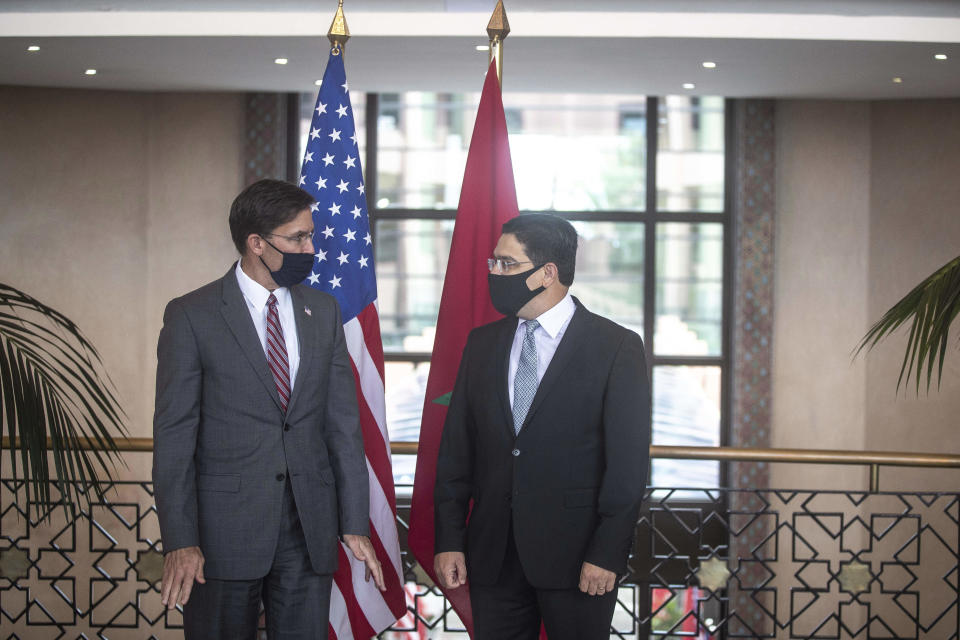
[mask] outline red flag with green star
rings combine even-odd
[[[491,305],[488,292],[486,259],[491,256],[505,221],[519,214],[501,93],[494,62],[489,67],[484,84],[469,150],[444,282],[422,417],[408,541],[415,558],[438,585],[433,568],[434,542],[434,512],[433,495],[438,451],[448,404],[468,334],[472,328],[503,318]],[[472,635],[472,618],[466,586],[444,593]]]

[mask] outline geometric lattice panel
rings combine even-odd
[[[109,485],[109,504],[94,504],[88,509],[69,514],[56,504],[48,510],[49,519],[29,520],[21,491],[22,485],[5,478],[0,484],[0,591],[0,638],[98,638],[109,628],[109,638],[182,638],[180,611],[169,612],[161,605],[159,592],[162,563],[159,547],[159,530],[151,483],[120,482]],[[26,563],[25,571],[14,571],[6,561],[11,556]],[[19,506],[14,498],[19,492]]]
[[[960,494],[810,492],[806,491],[675,490],[650,488],[637,528],[630,575],[621,583],[611,638],[796,638],[958,640],[958,555]],[[29,521],[22,503],[22,485],[5,478],[0,487],[0,640],[63,638],[155,639],[182,638],[180,611],[169,612],[159,603],[160,539],[150,482],[118,482],[110,485],[109,502],[72,515],[53,507],[48,521]],[[409,487],[398,486],[398,521],[409,613],[381,638],[464,638],[466,632],[436,586],[430,583],[407,550]],[[749,548],[730,542],[755,538]]]
[[[958,494],[864,493],[794,491],[708,491],[703,491],[701,507],[693,508],[671,503],[669,492],[655,493],[656,500],[649,500],[638,528],[637,556],[645,558],[632,578],[680,593],[690,586],[700,586],[700,595],[690,601],[682,615],[695,635],[723,629],[727,638],[864,638],[957,639],[958,627]],[[765,533],[754,545],[730,558],[727,545],[714,543],[724,537],[731,541],[750,536],[753,530]],[[737,511],[723,512],[722,504],[740,504]],[[737,602],[751,602],[747,616]]]

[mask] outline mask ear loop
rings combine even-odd
[[[260,236],[263,241],[276,251],[282,255],[284,253],[276,247],[264,237]],[[262,255],[258,255],[259,259],[263,265],[268,271],[272,273],[273,271],[265,262],[262,257]]]
[[[549,263],[545,263],[539,268],[544,270],[543,271],[543,275],[544,279],[547,276],[545,268]],[[546,286],[542,278],[539,286],[542,288],[546,288]]]

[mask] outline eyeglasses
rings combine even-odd
[[[272,236],[282,238],[290,242],[299,245],[303,245],[308,239],[312,243],[315,233],[311,231],[312,232],[300,232],[296,234],[288,236],[274,233],[265,234],[265,236]]]
[[[495,258],[488,258],[487,261],[489,272],[504,272],[508,271],[517,265],[524,264],[532,264],[532,261],[513,261],[505,259]]]

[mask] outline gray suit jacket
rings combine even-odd
[[[159,339],[154,430],[153,480],[164,551],[199,545],[205,557],[204,576],[220,579],[252,579],[264,576],[271,566],[279,532],[281,500],[287,478],[291,484],[314,572],[332,574],[338,566],[337,534],[369,535],[368,480],[351,365],[345,344],[339,308],[332,296],[298,284],[291,289],[301,359],[286,414],[281,410],[279,397],[260,342],[233,268],[221,279],[168,303]]]

